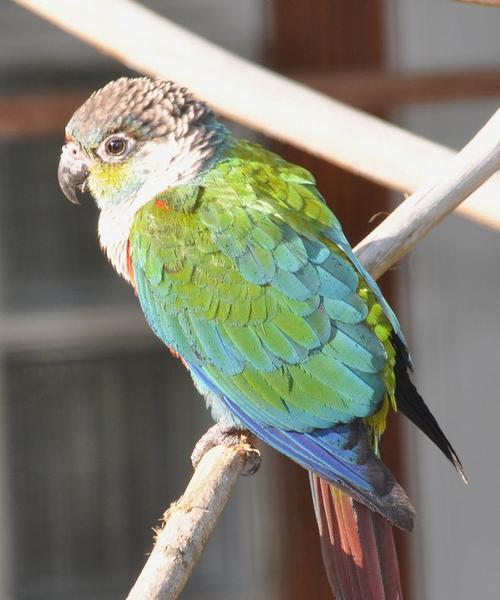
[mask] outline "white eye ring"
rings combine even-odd
[[[122,133],[116,133],[107,137],[100,145],[97,152],[101,159],[107,162],[119,162],[125,158],[128,155],[135,145],[135,141],[127,135]]]

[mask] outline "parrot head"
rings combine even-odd
[[[158,194],[172,187],[193,181],[213,164],[225,146],[228,139],[228,132],[205,103],[194,98],[187,90],[168,81],[139,78],[121,78],[108,84],[94,93],[73,115],[66,128],[66,142],[63,147],[58,172],[59,185],[70,202],[78,203],[77,192],[90,191],[100,211],[99,224],[99,236],[101,244],[118,271],[124,276],[123,257],[118,260],[115,255],[121,251],[135,213]]]
[[[60,187],[71,202],[77,202],[76,191],[89,189],[101,210],[123,204],[137,204],[137,194],[147,202],[158,192],[194,179],[210,162],[225,139],[225,129],[206,104],[193,98],[185,88],[178,87],[172,82],[142,78],[122,78],[111,82],[93,94],[73,115],[66,128],[66,143],[63,148],[58,173]]]

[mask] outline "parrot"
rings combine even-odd
[[[404,414],[432,440],[465,479],[461,461],[409,377],[414,367],[398,320],[373,278],[356,257],[337,219],[322,196],[311,173],[259,145],[234,136],[207,103],[174,82],[150,77],[123,77],[110,82],[90,96],[68,121],[58,171],[59,186],[70,201],[78,203],[79,193],[91,192],[99,211],[98,236],[101,247],[117,273],[133,287],[151,331],[184,363],[215,421],[207,446],[247,431],[305,468],[309,473],[324,562],[333,595],[344,600],[391,600],[402,597],[392,527],[411,531],[416,513],[405,491],[381,459],[379,445],[390,409]]]

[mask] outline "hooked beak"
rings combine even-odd
[[[86,181],[89,173],[87,161],[77,145],[73,142],[68,142],[63,147],[58,169],[58,179],[61,189],[67,198],[74,204],[79,204],[77,196],[77,191],[84,193]]]

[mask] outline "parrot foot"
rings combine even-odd
[[[195,470],[204,455],[212,448],[218,445],[229,447],[239,446],[241,450],[245,452],[247,461],[242,476],[250,476],[257,472],[261,463],[260,451],[253,446],[256,439],[250,431],[225,424],[220,423],[211,427],[200,439],[196,444],[191,455],[191,461]]]

